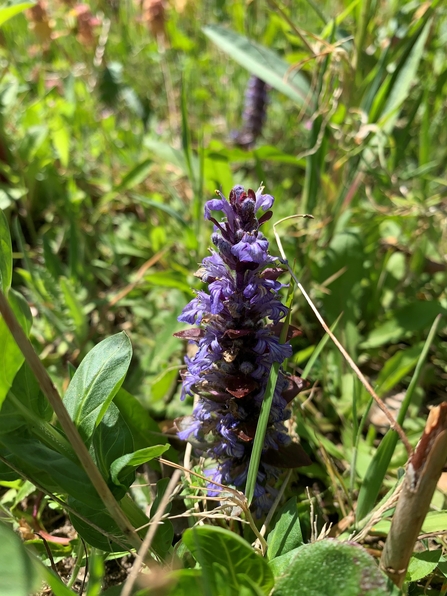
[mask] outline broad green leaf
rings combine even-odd
[[[30,557],[18,536],[2,522],[0,522],[0,596],[28,596],[38,588],[39,581],[39,577],[34,566],[31,561]]]
[[[276,579],[288,572],[293,560],[297,554],[300,550],[301,546],[300,546],[280,556],[274,558],[269,561],[269,565]]]
[[[103,507],[94,508],[85,503],[73,498],[70,496],[68,500],[69,506],[88,520],[111,535],[115,540],[105,535],[82,519],[70,511],[69,515],[71,523],[80,536],[90,545],[105,552],[122,552],[126,547],[130,548],[130,545],[112,517]]]
[[[246,541],[237,535],[225,529],[218,527],[200,526],[188,530],[184,533],[183,541],[204,570],[211,568],[214,562],[223,565],[229,572],[229,584],[234,591],[238,592],[240,585],[237,574],[245,574],[257,584],[267,595],[273,586],[273,575],[266,560],[258,556]]]
[[[169,577],[171,578],[175,585],[169,590],[169,596],[190,596],[194,594],[198,595],[207,594],[204,589],[203,577],[201,571],[196,569],[182,569],[171,573]]]
[[[33,6],[35,2],[22,2],[24,3],[15,4],[11,6],[4,6],[0,8],[0,27],[7,21],[11,18],[29,8]]]
[[[15,397],[28,409],[39,418],[46,421],[50,421],[52,417],[53,411],[50,404],[42,392],[38,383],[28,364],[24,362],[14,379],[11,390]]]
[[[121,531],[108,512],[101,507],[95,508],[70,496],[68,500],[69,505],[84,517],[113,536],[117,542],[102,533],[74,514],[70,513],[70,518],[76,530],[89,544],[106,552],[121,552],[126,549],[127,542]],[[139,534],[142,539],[147,531],[150,520],[127,494],[120,502],[120,506],[134,528],[141,528]],[[165,557],[172,543],[173,529],[170,520],[164,520],[158,529],[152,542],[151,549],[161,558]]]
[[[176,380],[178,376],[178,368],[171,368],[163,371],[152,380],[150,385],[151,391],[151,403],[161,400],[165,397],[171,387]]]
[[[25,425],[26,425],[26,421],[22,415],[17,410],[14,404],[10,398],[10,394],[8,394],[3,402],[2,407],[0,411],[0,435],[4,434],[8,434],[16,430]]]
[[[70,384],[64,397],[64,403],[70,415],[84,440],[89,441],[95,428],[100,422],[113,398],[118,391],[124,379],[130,363],[132,352],[130,340],[125,333],[119,333],[102,341],[88,353],[77,370]]]
[[[0,209],[0,288],[6,296],[11,285],[12,275],[12,251],[11,238],[7,221],[4,212]]]
[[[115,460],[110,467],[110,472],[112,480],[115,484],[119,485],[124,476],[142,464],[160,456],[169,449],[169,445],[160,445],[144,448],[132,453],[127,454]]]
[[[6,396],[6,395],[12,384],[16,374],[24,362],[24,357],[21,352],[2,317],[0,317],[0,408]],[[8,294],[8,301],[17,319],[25,333],[28,335],[31,329],[32,319],[29,307],[24,298],[17,292],[11,288]]]
[[[424,578],[435,570],[441,558],[442,550],[432,550],[430,551],[426,551],[414,553],[410,560],[406,576],[406,581],[415,582]]]
[[[26,134],[22,139],[18,149],[20,157],[21,157],[24,163],[31,163],[39,150],[45,142],[48,136],[49,130],[46,125],[42,124],[43,125],[35,125],[31,126],[26,130]]]
[[[92,444],[94,459],[104,478],[108,479],[110,475],[110,467],[113,462],[120,457],[134,450],[134,444],[132,434],[127,424],[124,420],[115,404],[112,402],[101,421],[93,433]],[[133,481],[135,476],[132,471],[124,481],[124,474],[120,484],[124,485],[126,490]],[[124,493],[119,496],[113,491],[117,499],[122,498]]]
[[[274,528],[268,535],[268,552],[267,550],[268,559],[271,560],[286,553],[299,546],[303,543],[303,539],[300,522],[298,514],[296,497],[292,497],[281,509],[278,514],[278,518]]]
[[[301,73],[296,71],[274,51],[230,30],[217,25],[203,27],[204,33],[221,49],[247,70],[297,103],[300,108],[304,108],[308,114],[312,114],[315,102],[311,88],[307,80]]]
[[[259,585],[251,578],[245,574],[238,574],[237,577],[239,584],[239,591],[238,596],[263,596],[265,593]]]
[[[176,149],[169,144],[161,141],[148,135],[144,138],[143,145],[148,149],[153,152],[155,160],[159,160],[163,163],[171,163],[181,169],[184,174],[187,174],[187,167],[184,152],[179,149]]]
[[[140,449],[162,443],[167,443],[168,438],[160,434],[160,429],[157,423],[152,419],[147,411],[135,397],[121,387],[114,399],[114,403],[120,411],[121,415],[130,429],[133,437],[135,449]]]
[[[286,574],[277,581],[273,592],[273,596],[331,596],[387,596],[394,592],[388,586],[387,578],[382,574],[373,558],[359,545],[349,544],[332,540],[324,540],[304,545],[298,549],[292,562]],[[400,594],[396,587],[394,594]]]
[[[0,453],[17,468],[25,473],[29,479],[44,487],[48,492],[68,494],[93,507],[103,507],[102,502],[84,470],[76,463],[64,455],[45,445],[24,431],[16,432],[0,436]]]

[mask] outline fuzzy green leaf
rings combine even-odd
[[[234,593],[238,594],[242,582],[238,578],[238,574],[244,574],[252,580],[262,589],[264,594],[268,594],[273,586],[273,575],[266,560],[257,555],[247,542],[237,535],[225,529],[218,527],[200,526],[188,530],[184,533],[183,541],[204,570],[210,571],[215,563],[224,567],[228,573],[228,585]]]
[[[70,415],[84,440],[88,441],[104,415],[111,401],[118,391],[126,375],[132,355],[132,348],[128,336],[124,333],[119,333],[102,341],[89,352],[82,362],[71,381],[64,398],[64,403]]]

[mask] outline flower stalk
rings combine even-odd
[[[281,303],[279,292],[284,286],[277,280],[284,270],[275,266],[276,259],[268,253],[269,244],[259,228],[272,217],[273,196],[263,193],[262,187],[255,192],[236,185],[230,192],[229,200],[217,190],[218,198],[208,201],[205,206],[205,217],[215,225],[211,239],[215,247],[196,274],[208,287],[208,292],[200,291],[184,309],[178,320],[196,326],[175,334],[196,344],[197,352],[193,358],[186,358],[187,369],[183,377],[182,400],[188,395],[198,395],[199,399],[191,416],[177,421],[179,438],[190,441],[199,454],[216,462],[206,473],[209,479],[209,493],[217,494],[216,483],[234,486],[241,490],[246,486],[248,470],[261,411],[266,409],[267,386],[273,384],[269,395],[270,409],[264,421],[266,426],[253,491],[253,503],[259,516],[268,510],[275,495],[273,485],[283,468],[292,468],[310,464],[310,459],[301,447],[290,439],[284,423],[291,416],[287,405],[306,386],[306,382],[296,376],[287,375],[280,365],[293,354],[289,340],[301,332],[291,326],[283,343],[279,339],[288,308]],[[221,222],[214,217],[214,211],[224,213]]]

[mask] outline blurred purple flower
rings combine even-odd
[[[268,253],[269,243],[259,230],[260,226],[271,217],[272,196],[250,189],[246,192],[242,186],[235,186],[227,199],[217,190],[219,198],[208,201],[205,206],[205,218],[214,223],[213,242],[217,250],[211,250],[211,256],[205,258],[197,275],[208,285],[209,293],[201,291],[184,309],[178,321],[201,326],[175,334],[196,343],[198,349],[193,359],[186,358],[187,370],[183,376],[182,400],[188,395],[198,395],[199,399],[191,416],[178,420],[179,437],[192,443],[198,453],[216,461],[216,468],[207,471],[210,493],[217,490],[214,482],[233,485],[240,489],[244,487],[258,419],[271,367],[274,362],[281,363],[293,353],[289,343],[280,344],[281,319],[287,314],[287,308],[280,302],[279,291],[284,285],[276,280],[283,270],[271,266],[276,259]],[[259,515],[269,509],[274,492],[271,486],[278,476],[281,468],[291,468],[309,464],[310,460],[302,448],[290,440],[283,422],[291,415],[286,406],[306,384],[299,377],[289,376],[280,369],[267,428],[255,492],[254,504]],[[213,211],[223,211],[224,220],[216,221]]]
[[[243,148],[249,149],[254,145],[256,140],[262,133],[263,127],[265,122],[268,102],[268,85],[261,79],[255,76],[251,76],[248,82],[245,98],[244,110],[242,116],[242,127],[240,131],[233,135],[236,144]]]

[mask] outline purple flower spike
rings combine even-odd
[[[200,327],[180,332],[176,335],[198,345],[194,358],[186,358],[187,369],[183,376],[182,400],[188,395],[197,395],[199,399],[191,416],[176,421],[179,437],[192,443],[198,454],[215,461],[209,473],[209,494],[219,494],[216,482],[244,489],[258,420],[272,364],[276,362],[282,363],[293,354],[289,343],[280,344],[281,319],[287,315],[287,309],[280,301],[279,290],[285,286],[276,280],[282,271],[271,266],[275,259],[268,253],[269,243],[258,228],[271,217],[272,196],[263,193],[262,187],[256,192],[235,185],[227,200],[222,193],[215,191],[219,198],[208,201],[205,206],[205,218],[214,223],[213,243],[217,249],[204,259],[197,274],[208,287],[208,292],[201,291],[184,309],[178,320]],[[272,486],[282,469],[308,465],[312,462],[302,448],[288,436],[284,422],[291,416],[287,406],[296,394],[308,385],[299,378],[288,376],[280,369],[267,428],[255,492],[254,505],[258,516],[269,509],[275,492]],[[215,220],[213,212],[223,213],[222,221]],[[290,330],[290,337],[299,334],[298,330]]]

